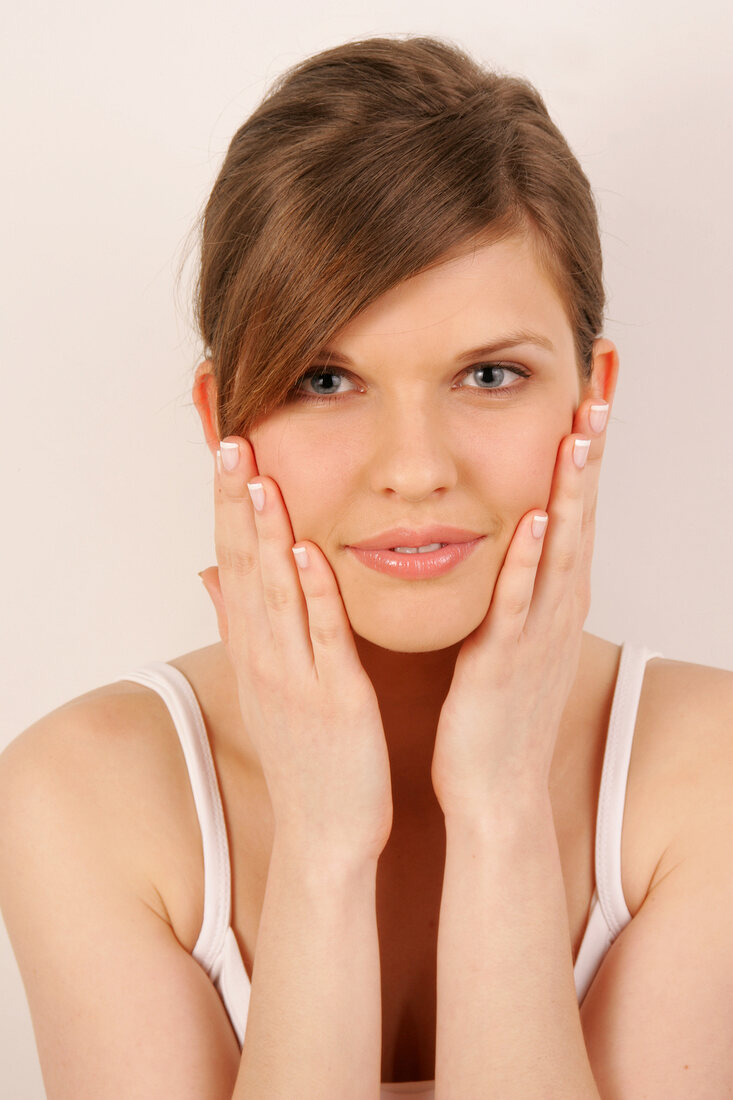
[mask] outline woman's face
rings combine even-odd
[[[340,331],[327,347],[351,360],[347,366],[323,356],[324,378],[307,378],[298,388],[305,398],[291,401],[258,423],[250,435],[260,473],[276,479],[286,504],[296,540],[310,539],[320,547],[333,569],[354,632],[373,644],[398,652],[421,652],[451,647],[471,633],[485,617],[503,560],[520,518],[530,509],[547,507],[559,442],[571,431],[574,413],[583,396],[574,357],[573,334],[559,297],[537,264],[527,238],[514,237],[475,250],[411,278],[383,295]],[[367,566],[348,549],[394,526],[421,528],[434,524],[450,524],[484,536],[470,555],[443,575],[418,580],[383,574]],[[493,352],[465,357],[465,351],[489,344],[497,345]],[[550,346],[532,342],[532,334]]]

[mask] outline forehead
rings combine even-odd
[[[390,289],[342,328],[327,346],[348,355],[360,356],[379,351],[402,353],[408,349],[424,354],[444,344],[466,347],[489,342],[493,337],[507,331],[531,330],[545,335],[558,350],[572,345],[572,335],[563,304],[552,282],[539,264],[530,237],[513,236],[491,244],[477,244],[448,255],[435,265]]]

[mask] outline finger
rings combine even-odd
[[[591,440],[584,472],[585,493],[584,497],[579,550],[575,573],[575,593],[578,604],[583,610],[585,619],[590,609],[591,595],[591,573],[595,534],[595,525],[601,465],[605,447],[607,427],[610,409],[609,403],[600,398],[591,397],[577,408],[572,431],[583,434]]]
[[[241,437],[228,437],[222,444],[216,458],[214,483],[215,547],[218,569],[218,585],[226,608],[228,641],[234,661],[253,651],[266,658],[272,646],[271,630],[263,596],[259,557],[258,538],[250,495],[247,489],[247,480],[257,477],[258,472],[251,445]],[[232,469],[227,469],[220,460],[223,443],[237,443],[237,462]]]
[[[475,634],[476,644],[483,648],[489,636],[498,653],[505,652],[505,647],[518,641],[523,631],[532,600],[546,530],[548,525],[546,513],[534,509],[520,520],[506,554],[495,587],[488,613]]]
[[[576,575],[581,554],[581,538],[584,509],[586,461],[591,441],[583,435],[571,435],[563,439],[559,447],[547,511],[549,517],[548,528],[537,573],[534,595],[528,625],[544,627],[549,625],[561,604],[575,594]],[[574,453],[584,463],[580,468],[574,459]]]
[[[591,440],[585,470],[585,492],[583,522],[583,529],[587,530],[594,520],[595,516],[601,465],[606,443],[606,430],[610,409],[609,404],[597,399],[591,398],[580,405],[576,413],[573,430]]]
[[[306,601],[309,631],[316,673],[318,677],[328,683],[338,684],[349,664],[353,670],[364,669],[359,658],[352,629],[333,570],[321,550],[313,542],[303,542],[291,548],[298,567],[301,587]]]
[[[582,576],[583,598],[584,602],[590,604],[590,575],[595,534],[595,524],[601,465],[606,443],[606,432],[610,410],[609,404],[601,400],[592,398],[581,405],[576,416],[575,430],[583,433],[591,438],[586,467],[586,490],[582,522],[581,547],[579,566],[579,572]]]
[[[309,634],[307,608],[292,550],[295,541],[288,512],[277,483],[270,477],[259,475],[249,483],[252,494],[253,512],[258,542],[258,550],[263,598],[273,640],[278,654],[287,661],[290,668],[313,668],[313,656]],[[256,501],[261,502],[261,507],[254,506]]]

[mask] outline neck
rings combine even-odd
[[[397,652],[380,647],[355,633],[354,638],[359,657],[376,690],[380,702],[411,704],[424,700],[443,701],[449,689],[457,657],[463,641],[445,649],[423,652]]]
[[[425,652],[395,652],[375,645],[355,633],[354,638],[361,662],[375,689],[379,703],[390,759],[395,817],[395,825],[438,815],[440,811],[432,786],[430,773],[437,726],[442,706],[450,688],[456,661],[463,641],[445,649]],[[583,631],[583,653],[578,676],[568,699],[559,729],[550,782],[551,789],[566,787],[571,781],[570,771],[578,766],[577,742],[589,739],[578,726],[578,715],[585,725],[600,704],[591,695],[597,680],[603,688],[607,680],[614,687],[609,675],[617,666],[619,647]],[[608,666],[604,675],[600,663],[605,659]]]
[[[401,819],[410,820],[425,812],[440,812],[433,790],[430,774],[436,729],[441,709],[450,688],[456,660],[462,643],[440,650],[424,652],[398,652],[384,649],[355,634],[355,642],[361,662],[374,687],[379,704],[389,753],[392,778],[395,824]]]

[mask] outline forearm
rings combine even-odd
[[[306,856],[301,846],[275,839],[256,944],[249,1012],[239,1073],[231,1100],[379,1100],[381,1060],[381,988],[375,899],[377,862]]]
[[[463,1100],[467,1097],[490,1097],[494,1100],[599,1100],[582,1033],[574,981],[567,908],[560,859],[549,797],[540,796],[486,815],[482,822],[446,821],[446,856],[438,939],[437,972],[436,1100]]]

